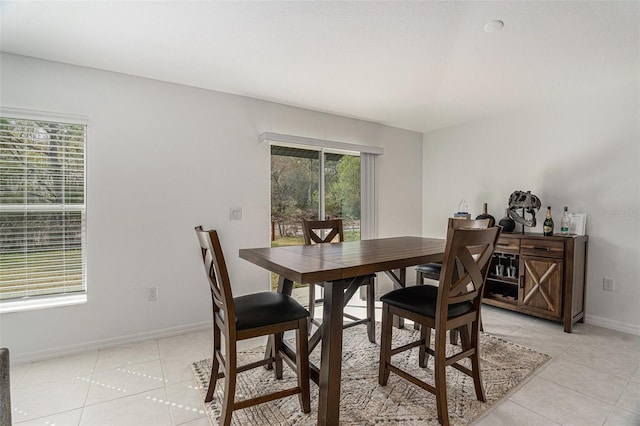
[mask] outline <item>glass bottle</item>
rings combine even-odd
[[[552,218],[551,211],[551,207],[549,206],[548,205],[547,210],[546,218],[543,224],[543,232],[544,236],[552,236],[553,234],[554,223]]]
[[[565,205],[563,215],[561,218],[561,234],[564,235],[568,235],[569,233],[570,224],[570,220],[568,212],[568,207],[566,206]]]

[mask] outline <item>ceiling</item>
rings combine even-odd
[[[357,118],[424,133],[441,128],[516,109],[613,87],[637,87],[640,74],[640,1],[539,2],[535,1],[375,1],[287,1],[283,2],[229,1],[140,1],[1,1],[1,51],[83,66],[91,67],[245,96]],[[504,21],[503,31],[488,33],[482,29],[487,22],[497,19]]]

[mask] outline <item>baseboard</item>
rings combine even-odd
[[[589,315],[585,315],[585,323],[606,328],[618,331],[640,336],[640,326],[638,325],[625,323],[604,318],[597,316]]]
[[[50,359],[65,356],[73,355],[84,351],[101,349],[149,340],[164,338],[186,333],[204,330],[208,329],[212,327],[211,321],[203,322],[168,328],[154,330],[110,338],[90,341],[72,345],[64,346],[38,351],[23,353],[10,353],[11,364],[20,364]]]

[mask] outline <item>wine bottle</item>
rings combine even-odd
[[[568,208],[569,207],[565,206],[563,215],[561,218],[561,234],[564,235],[568,235],[569,233],[570,224],[570,220],[568,212]]]
[[[552,236],[553,234],[554,223],[552,218],[551,211],[551,207],[549,206],[548,205],[547,210],[546,218],[543,224],[543,232],[544,236]]]

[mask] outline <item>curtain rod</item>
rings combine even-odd
[[[333,141],[312,138],[290,135],[267,132],[264,132],[259,135],[259,140],[262,142],[282,142],[286,143],[308,145],[317,147],[321,147],[337,149],[348,151],[352,151],[377,155],[383,155],[383,148],[365,145]]]

